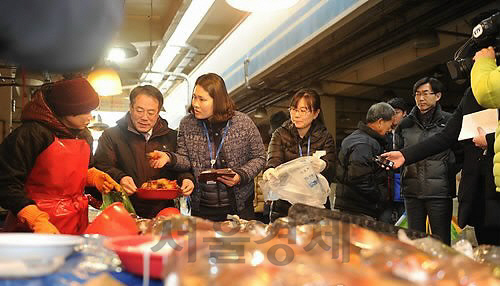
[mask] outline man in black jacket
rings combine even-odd
[[[492,169],[494,152],[493,148],[495,137],[495,133],[483,134],[463,141],[463,169],[458,194],[458,225],[463,228],[467,225],[474,226],[476,237],[479,244],[500,245],[500,200],[500,193],[496,192]],[[415,145],[405,148],[400,151],[389,152],[382,155],[395,163],[395,168],[405,164],[411,164],[438,153],[442,152],[456,144],[461,130],[463,116],[484,110],[477,102],[469,88],[443,130],[435,135]]]
[[[450,232],[452,213],[452,199],[456,193],[455,176],[457,172],[455,156],[452,150],[448,149],[440,153],[414,164],[404,166],[401,182],[408,219],[409,228],[424,233],[426,229],[426,219],[428,215],[433,234],[439,236],[444,243],[450,245]],[[443,94],[444,87],[440,81],[432,77],[424,77],[415,83],[413,89],[416,105],[405,119],[401,122],[396,131],[397,141],[400,148],[414,145],[430,137],[444,129],[446,123],[452,114],[442,111],[439,101]]]
[[[152,168],[149,163],[146,154],[155,150],[176,152],[177,146],[177,132],[169,128],[167,121],[158,116],[163,102],[163,96],[158,89],[150,85],[135,87],[130,94],[130,111],[121,119],[117,122],[117,126],[105,130],[100,138],[95,157],[95,166],[107,172],[112,178],[116,180],[131,197],[131,201],[139,216],[149,218],[154,217],[162,208],[173,206],[173,200],[148,200],[140,199],[134,194],[139,186],[150,180],[164,178],[172,180],[176,179],[184,195],[188,196],[194,189],[194,177],[189,173],[178,173],[164,168],[158,169]]]
[[[382,211],[386,208],[386,204],[390,197],[390,192],[388,184],[389,180],[389,172],[380,168],[374,160],[375,156],[382,154],[386,143],[386,139],[385,135],[390,131],[395,113],[394,109],[387,103],[381,102],[371,106],[366,115],[366,124],[359,122],[358,129],[344,139],[338,156],[339,160],[339,166],[337,170],[337,178],[340,182],[337,187],[336,191],[335,208],[341,211],[354,214],[367,216],[378,219]]]

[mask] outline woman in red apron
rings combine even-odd
[[[99,105],[99,97],[86,79],[79,78],[55,82],[44,86],[34,95],[34,99],[24,107],[21,118],[23,124],[13,131],[0,145],[0,206],[10,211],[4,226],[4,231],[16,231],[29,230],[40,233],[82,234],[88,224],[88,202],[84,194],[84,186],[95,186],[100,192],[107,192],[120,186],[108,175],[94,168],[88,169],[91,153],[92,137],[87,127],[92,117],[90,112]]]

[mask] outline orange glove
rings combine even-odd
[[[87,185],[94,186],[100,191],[100,192],[105,194],[110,192],[113,189],[117,189],[115,190],[120,191],[120,185],[116,182],[107,174],[95,168],[90,168],[92,169],[88,169],[87,178]]]
[[[58,230],[53,224],[49,222],[49,215],[45,212],[41,211],[36,205],[28,205],[18,212],[17,216],[20,221],[29,225],[30,229],[36,233],[59,234]]]

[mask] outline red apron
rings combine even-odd
[[[60,139],[55,137],[54,142],[37,157],[35,164],[25,184],[25,189],[28,197],[34,200],[39,208],[49,214],[50,222],[55,225],[61,234],[82,234],[88,225],[88,201],[84,194],[84,188],[86,184],[87,173],[90,156],[90,148],[86,141],[82,139]],[[12,228],[12,217],[6,221],[6,229]]]

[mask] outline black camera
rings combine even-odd
[[[447,67],[452,80],[463,80],[468,78],[473,65],[473,61],[472,59],[476,52],[489,46],[495,47],[497,57],[499,57],[500,55],[498,47],[500,46],[500,12],[498,12],[483,20],[477,25],[473,29],[471,38],[466,41],[455,53],[454,58],[452,61],[447,62]]]
[[[379,156],[375,156],[373,159],[380,167],[384,168],[388,168],[392,169],[394,165],[394,162],[387,159],[383,157]]]

